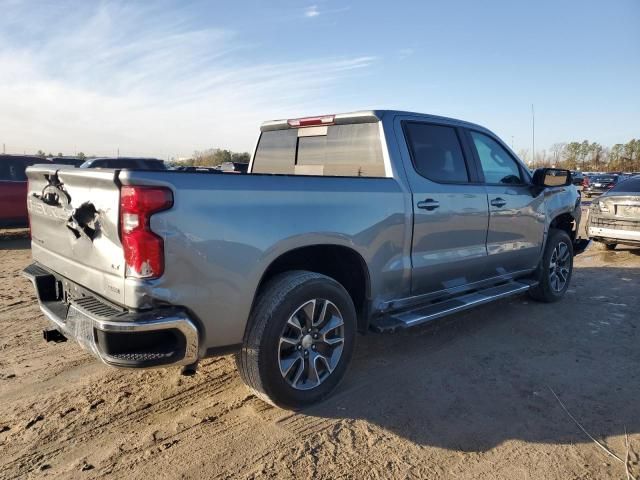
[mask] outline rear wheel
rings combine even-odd
[[[538,285],[529,290],[529,295],[535,300],[548,303],[557,301],[563,297],[569,285],[572,274],[573,264],[573,249],[571,240],[569,236],[564,230],[552,229],[549,234],[544,254],[538,269]]]
[[[258,397],[276,406],[295,409],[315,403],[329,395],[342,379],[353,352],[356,327],[356,315],[352,300],[344,288],[332,278],[312,272],[294,271],[275,276],[263,289],[253,309],[242,349],[236,356],[236,364],[242,378]]]

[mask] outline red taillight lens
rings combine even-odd
[[[173,195],[170,189],[162,187],[122,186],[120,194],[120,231],[126,266],[126,275],[138,278],[156,278],[162,275],[164,268],[164,247],[162,238],[151,231],[150,224],[150,218],[152,214],[170,208],[173,204]]]

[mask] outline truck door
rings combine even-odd
[[[485,132],[468,130],[468,136],[478,167],[479,172],[485,183],[489,204],[489,227],[487,236],[488,276],[497,276],[505,274],[514,274],[535,268],[539,260],[544,236],[544,196],[531,188],[529,174],[517,159],[513,157],[497,139]]]
[[[412,195],[414,225],[411,256],[412,264],[412,295],[420,295],[468,285],[483,279],[487,255],[486,242],[489,215],[486,192],[483,185],[477,181],[477,173],[466,144],[461,141],[462,130],[455,125],[444,123],[433,123],[422,120],[398,120],[395,126]]]

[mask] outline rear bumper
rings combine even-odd
[[[57,274],[35,263],[23,270],[24,276],[30,279],[35,287],[41,309],[52,325],[65,336],[74,340],[105,363],[116,367],[133,368],[148,368],[162,366],[194,364],[198,359],[198,330],[184,309],[172,307],[141,311],[128,311],[108,303],[107,301],[85,291],[75,299],[70,299],[65,290],[68,280],[63,281]]]
[[[627,230],[608,228],[589,226],[588,230],[588,234],[590,238],[616,241],[624,243],[625,242],[640,243],[640,231]]]

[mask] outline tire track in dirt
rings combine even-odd
[[[141,422],[146,418],[163,414],[173,410],[181,410],[200,402],[204,398],[213,396],[225,390],[228,384],[233,381],[234,375],[229,372],[223,372],[221,376],[216,376],[171,395],[161,398],[158,402],[146,404],[134,410],[125,410],[109,417],[97,423],[93,423],[85,428],[76,429],[72,428],[63,437],[57,436],[61,431],[57,431],[52,435],[44,435],[41,443],[50,447],[40,447],[4,463],[0,469],[0,475],[17,467],[17,475],[24,475],[35,468],[42,458],[52,461],[59,454],[68,448],[63,445],[71,441],[77,444],[87,443],[92,437],[105,431],[113,431],[127,424],[132,424]],[[71,427],[68,423],[65,427]]]

